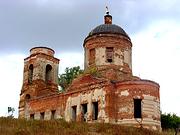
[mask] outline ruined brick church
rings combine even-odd
[[[59,59],[54,57],[55,51],[47,47],[35,47],[30,50],[30,56],[24,59],[24,63],[23,86],[20,94],[19,111],[19,118],[34,119],[45,119],[43,120],[57,119],[61,118],[67,121],[85,121],[90,123],[97,122],[101,122],[142,127],[157,130],[161,130],[160,115],[160,105],[159,84],[153,81],[142,79],[132,75],[132,43],[130,38],[126,32],[119,26],[112,23],[112,17],[108,11],[104,17],[104,24],[99,25],[91,31],[85,39],[83,44],[84,50],[84,74],[78,76],[69,86],[64,92],[59,92],[58,87],[58,77]]]

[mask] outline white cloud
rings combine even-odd
[[[83,39],[92,27],[102,22],[100,20],[103,16],[105,6],[105,2],[97,1],[88,1],[80,0],[76,1],[72,0],[65,1],[53,0],[31,0],[27,1],[21,0],[5,0],[0,1],[0,13],[1,21],[0,26],[1,30],[0,49],[1,53],[13,52],[14,55],[8,54],[0,57],[0,81],[1,91],[0,98],[0,115],[6,115],[8,106],[15,107],[17,115],[17,108],[19,100],[19,94],[22,86],[23,68],[23,60],[26,56],[15,53],[22,51],[28,53],[26,50],[31,48],[34,43],[44,43],[56,50],[69,53],[57,54],[57,58],[61,60],[59,65],[60,73],[62,73],[66,67],[71,67],[79,65],[83,68],[83,53],[81,49],[81,46]],[[180,39],[179,37],[180,33],[179,14],[180,16],[179,0],[167,0],[161,1],[153,0],[149,1],[139,0],[121,0],[123,1],[110,2],[110,11],[113,16],[113,22],[118,22],[115,24],[120,24],[130,32],[135,34],[131,36],[134,47],[133,48],[133,70],[135,75],[139,75],[142,78],[153,80],[159,83],[161,87],[161,105],[163,112],[174,112],[180,114],[177,106],[180,101],[180,86],[178,85],[180,72],[180,65],[179,61],[180,55]],[[82,53],[70,53],[73,51]]]
[[[179,109],[176,105],[180,102],[180,90],[179,92],[180,87],[178,84],[179,77],[180,73],[180,64],[179,60],[180,56],[180,49],[176,49],[179,48],[180,40],[177,35],[180,35],[180,24],[177,23],[173,21],[162,20],[164,21],[156,22],[151,25],[145,30],[140,32],[133,36],[132,35],[133,49],[133,66],[134,74],[136,75],[140,75],[141,78],[153,80],[159,83],[160,85],[161,108],[163,112],[172,112],[176,113],[180,115]]]
[[[60,75],[62,73],[64,73],[65,68],[68,67],[80,66],[82,70],[83,68],[84,70],[84,63],[83,65],[84,61],[84,57],[83,53],[61,53],[63,54],[58,54],[57,57],[58,58],[60,59],[59,70]]]
[[[19,96],[22,85],[23,71],[23,61],[24,55],[17,54],[15,55],[1,56],[0,59],[0,66],[1,68],[0,73],[1,77],[0,78],[1,86],[0,93],[1,91],[0,98],[1,105],[0,108],[0,116],[6,116],[7,114],[7,107],[14,107],[15,109],[15,114],[17,118]]]
[[[0,57],[0,76],[1,74],[0,81],[1,82],[0,85],[1,86],[0,93],[0,104],[1,102],[0,109],[0,116],[6,116],[8,115],[7,108],[10,107],[14,107],[15,109],[15,117],[18,117],[18,110],[19,100],[19,96],[21,89],[23,81],[23,67],[24,61],[23,61],[26,56],[19,54],[12,54],[8,55]],[[63,73],[66,67],[80,66],[83,70],[83,54],[81,53],[65,53],[61,54],[57,54],[58,56],[56,57],[62,60],[60,60],[59,69],[59,73]]]

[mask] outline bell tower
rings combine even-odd
[[[59,59],[55,58],[54,55],[55,51],[50,48],[44,47],[35,47],[30,50],[30,56],[24,59],[24,66],[23,81],[23,85],[21,90],[19,106],[19,115],[20,117],[24,117],[25,115],[24,108],[27,101],[37,97],[53,94],[58,92],[58,75]]]

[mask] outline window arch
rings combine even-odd
[[[50,80],[51,81],[52,67],[49,63],[47,66],[46,64],[46,69],[45,80],[47,84]]]
[[[29,67],[29,74],[28,79],[28,83],[32,84],[33,76],[33,65],[32,63]]]

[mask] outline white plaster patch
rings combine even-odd
[[[105,123],[109,122],[109,120],[107,116],[106,115],[104,110],[100,110],[99,115],[98,113],[98,118],[102,118],[103,119]]]
[[[81,104],[83,103],[87,103],[87,108],[88,106],[87,111],[88,116],[89,118],[91,114],[92,116],[92,102],[98,101],[99,103],[99,107],[98,105],[99,112],[98,117],[105,120],[106,121],[108,121],[107,117],[105,113],[105,110],[104,109],[106,104],[105,99],[106,92],[105,92],[102,87],[101,89],[95,89],[95,90],[88,93],[80,93],[78,96],[74,97],[68,97],[66,104],[65,115],[65,119],[66,121],[70,121],[72,118],[72,106],[77,106],[77,110],[76,115],[82,114],[81,113]]]
[[[148,114],[148,118],[153,118],[154,117],[159,118],[160,116],[160,104],[159,100],[156,99],[156,97],[148,95],[145,95],[144,93],[143,98],[144,96],[143,103],[143,111],[147,116]]]
[[[123,90],[125,91],[121,91],[121,96],[128,96],[129,94],[128,90]]]
[[[127,107],[122,107],[124,108],[119,108],[119,113],[129,112],[129,108]]]
[[[117,55],[114,55],[114,64],[119,65],[123,66],[121,65],[123,65],[124,58],[123,53],[120,48],[116,48],[115,52],[113,53]],[[121,57],[122,55],[123,57]]]
[[[132,67],[132,65],[131,60],[132,62],[131,57],[131,50],[129,49],[130,50],[125,50],[124,53],[124,62],[128,64],[131,69]]]
[[[71,113],[71,98],[70,96],[67,100],[66,104],[65,115],[65,119],[66,121],[70,121],[71,119],[70,115]]]
[[[153,131],[154,130],[157,130],[156,126],[152,126]]]
[[[143,94],[144,99],[149,100],[154,100],[156,98],[153,96]]]
[[[106,63],[106,58],[104,57],[105,55],[105,48],[101,47],[100,48],[96,48],[96,65],[105,65]]]

